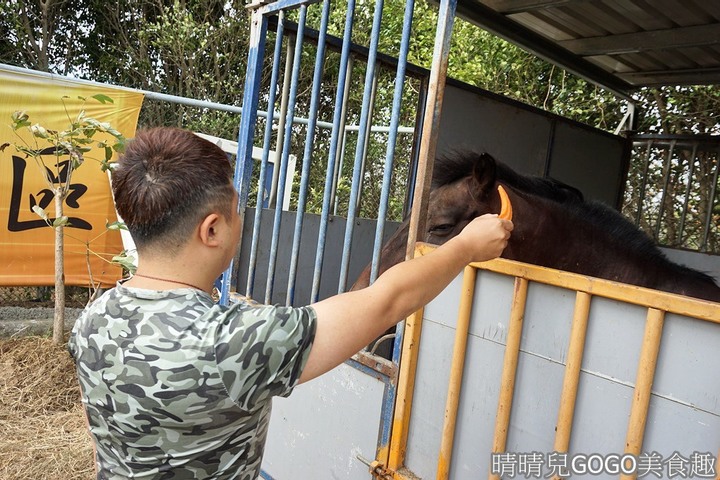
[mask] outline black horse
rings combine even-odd
[[[502,257],[523,262],[713,301],[720,302],[720,288],[709,275],[672,262],[661,252],[652,239],[615,210],[601,203],[585,201],[578,190],[555,180],[521,175],[486,154],[464,153],[438,159],[435,164],[428,209],[427,230],[420,240],[435,244],[441,244],[456,235],[476,216],[500,212],[500,201],[496,185],[503,184],[512,203],[515,229]],[[381,253],[380,273],[403,260],[409,224],[406,220],[384,246]],[[370,282],[368,266],[352,288],[362,288]]]

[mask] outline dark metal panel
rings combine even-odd
[[[302,225],[299,247],[297,271],[298,278],[305,279],[295,285],[294,305],[305,305],[311,302],[312,282],[307,279],[312,279],[315,256],[318,243],[320,216],[306,213]],[[321,300],[337,293],[337,280],[339,273],[346,219],[330,215],[328,223],[327,241],[325,253],[327,260],[323,265],[319,294]],[[280,246],[276,260],[275,277],[275,285],[270,304],[285,304],[286,299],[296,216],[296,211],[282,211],[278,239]],[[353,233],[353,254],[349,268],[349,277],[355,279],[372,258],[373,241],[375,234],[375,220],[356,218]],[[270,258],[270,242],[266,240],[260,244],[257,254],[257,272],[254,281],[253,298],[263,301],[266,294],[267,268]],[[271,239],[272,233],[274,210],[263,209],[261,213],[260,238]],[[238,261],[238,285],[246,285],[249,259],[249,249],[242,249]],[[243,229],[243,244],[249,244],[254,228],[255,208],[248,208]],[[395,232],[399,224],[395,222],[386,222],[384,241]]]
[[[448,86],[446,90],[444,111],[441,122],[440,135],[438,141],[438,156],[449,155],[454,151],[461,151],[465,150],[488,153],[498,160],[521,172],[540,176],[544,174],[547,155],[548,139],[551,132],[552,119],[534,112],[500,101],[470,90]]]
[[[602,200],[609,205],[618,206],[629,154],[628,141],[623,138],[546,112],[460,83],[451,83],[446,87],[445,103],[438,142],[438,155],[448,155],[459,150],[485,152],[522,173],[542,176],[547,175],[577,187],[589,198]]]
[[[614,137],[597,135],[590,131],[563,123],[558,123],[554,133],[554,139],[549,172],[550,176],[580,189],[588,199],[600,200],[613,207],[618,207],[618,199],[623,188],[625,157],[625,144],[626,140],[621,137]]]

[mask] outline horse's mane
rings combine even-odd
[[[653,239],[615,209],[599,201],[588,201],[563,205],[570,210],[570,215],[579,219],[579,223],[586,222],[603,232],[621,248],[633,254],[655,264],[662,264],[681,275],[687,275],[702,281],[716,283],[713,277],[701,271],[678,264],[670,260],[659,248]]]
[[[561,202],[582,202],[584,198],[582,193],[577,189],[560,181],[550,178],[521,175],[506,165],[495,160],[486,153],[480,154],[475,152],[457,151],[448,155],[437,158],[434,165],[431,187],[433,189],[450,184],[472,174],[476,164],[480,161],[491,162],[495,165],[497,180],[519,190],[535,195]]]

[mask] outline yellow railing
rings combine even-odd
[[[720,304],[629,285],[502,259],[469,265],[464,271],[462,289],[440,449],[438,456],[437,479],[447,479],[451,460],[469,326],[477,268],[516,277],[505,352],[493,443],[493,453],[502,453],[505,449],[513,398],[525,307],[529,282],[541,283],[577,291],[571,328],[568,352],[557,419],[554,449],[558,452],[567,452],[570,441],[591,301],[593,296],[602,297],[641,306],[648,309],[626,439],[626,454],[638,455],[641,451],[665,314],[672,313],[720,324]],[[386,466],[385,473],[399,480],[415,478],[404,466],[423,314],[422,310],[409,317],[406,322],[395,409],[389,447],[380,452],[377,460]],[[430,245],[417,243],[416,256],[425,254],[435,248]],[[489,478],[499,478],[490,474]]]

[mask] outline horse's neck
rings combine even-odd
[[[549,200],[520,194],[513,199],[515,228],[503,257],[524,262],[647,287],[720,302],[720,289],[713,282],[690,270],[673,263],[658,251],[637,245],[631,239],[609,233],[608,228],[579,216],[580,210],[574,211]]]
[[[603,258],[603,247],[611,251],[611,246],[597,240],[602,234],[597,227],[581,218],[569,217],[570,211],[556,202],[539,197],[516,193],[513,204],[515,227],[504,256],[511,259],[564,270],[577,271],[581,268],[595,272],[593,258]]]

